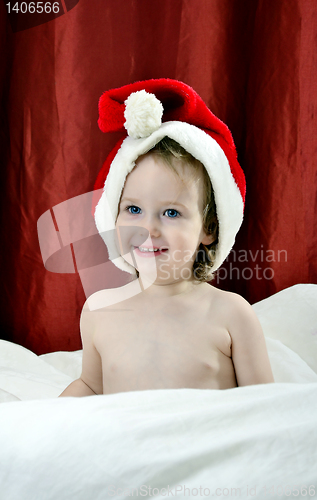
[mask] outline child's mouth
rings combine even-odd
[[[134,247],[134,249],[137,255],[139,255],[143,257],[151,257],[155,256],[156,257],[163,254],[164,253],[168,250],[167,248],[153,247],[143,247],[139,246],[141,247]]]

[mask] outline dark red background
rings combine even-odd
[[[235,247],[236,252],[244,250],[258,256],[255,262],[233,262],[234,267],[254,269],[256,265],[273,269],[274,279],[242,279],[235,270],[230,280],[219,280],[219,286],[240,293],[253,303],[296,283],[316,282],[317,269],[316,185],[317,143],[316,136],[317,70],[317,4],[314,0],[178,0],[81,0],[70,12],[50,22],[16,33],[12,32],[4,4],[0,2],[1,36],[0,70],[1,110],[1,244],[2,264],[0,320],[2,338],[22,344],[37,353],[80,348],[79,317],[85,297],[78,274],[52,274],[44,269],[39,248],[36,225],[42,213],[63,201],[91,190],[100,167],[118,137],[101,133],[97,126],[97,104],[102,91],[138,80],[163,77],[179,79],[195,88],[215,114],[228,124],[233,134],[247,179],[247,195],[245,219]],[[259,250],[287,250],[287,261],[265,262]]]

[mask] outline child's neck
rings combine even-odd
[[[182,280],[176,281],[172,283],[154,283],[147,287],[140,277],[139,282],[144,294],[150,297],[169,297],[182,294],[186,294],[196,289],[198,284],[202,284],[195,280]]]

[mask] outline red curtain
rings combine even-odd
[[[4,2],[0,3],[1,23],[1,174],[1,328],[2,338],[16,342],[39,354],[59,350],[80,349],[79,317],[85,296],[78,273],[51,273],[44,268],[37,237],[37,221],[44,212],[64,201],[91,190],[100,167],[118,137],[101,133],[97,126],[97,103],[102,91],[138,80],[163,77],[179,79],[190,85],[198,92],[215,114],[227,123],[233,134],[247,182],[245,219],[233,250],[214,282],[216,286],[239,293],[253,303],[296,283],[316,282],[317,271],[316,174],[317,154],[316,124],[317,84],[317,5],[315,0],[243,0],[93,0],[80,0],[70,11],[49,22],[13,33]]]

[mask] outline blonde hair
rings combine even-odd
[[[210,178],[203,164],[184,149],[180,144],[166,136],[147,153],[158,157],[179,176],[179,173],[173,163],[174,159],[180,160],[193,168],[193,176],[198,177],[202,176],[203,184],[203,209],[202,213],[203,221],[203,230],[208,235],[212,235],[216,238],[213,243],[209,245],[200,244],[196,256],[193,266],[193,273],[196,280],[204,282],[209,281],[213,278],[213,274],[212,268],[215,258],[216,247],[218,242],[218,224],[214,194]]]

